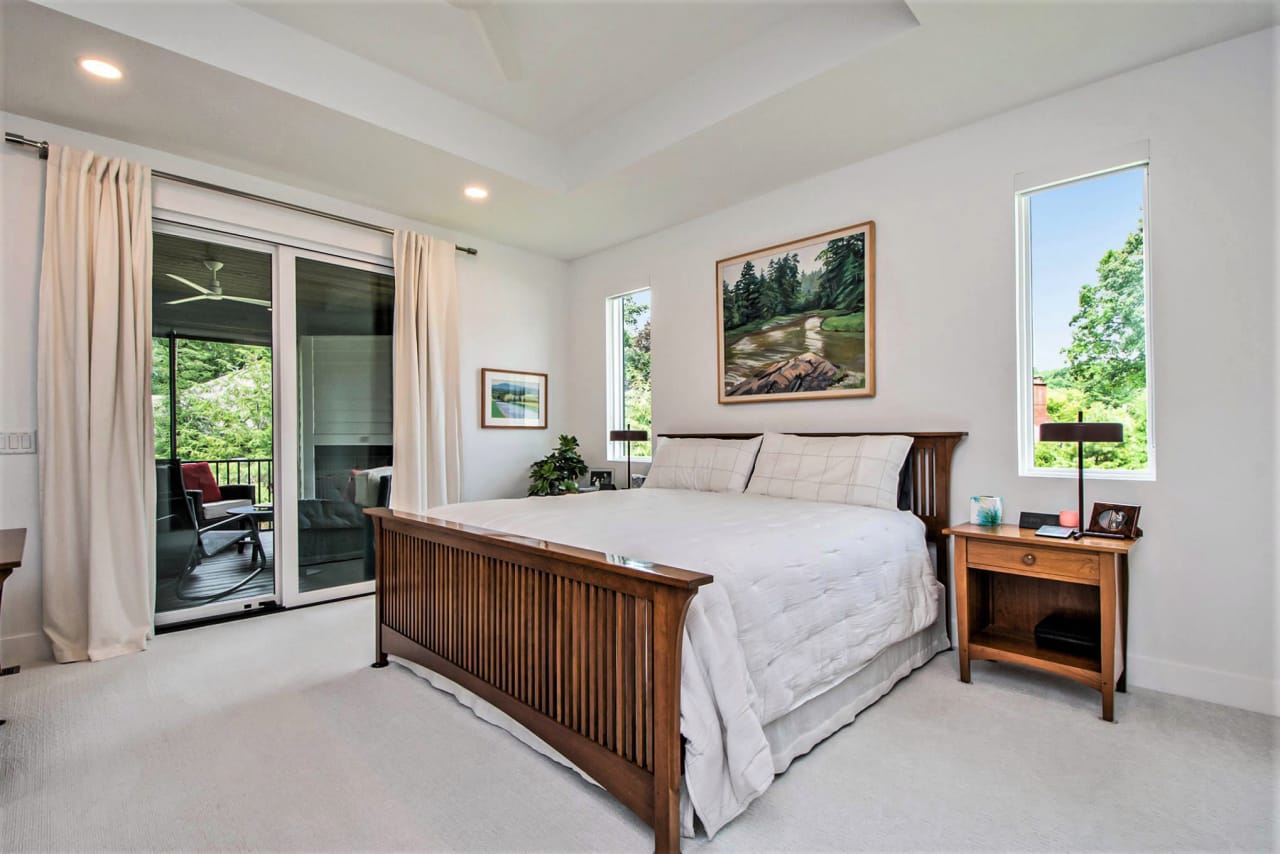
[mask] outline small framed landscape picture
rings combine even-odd
[[[481,373],[481,428],[512,428],[543,429],[547,427],[547,392],[548,382],[546,373],[525,372],[482,368]]]

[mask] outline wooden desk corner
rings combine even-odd
[[[16,568],[21,566],[26,536],[26,529],[0,529],[0,606],[2,606],[4,583]],[[19,666],[5,667],[0,664],[0,676],[10,675],[19,672]],[[0,725],[4,724],[5,720],[0,720]]]

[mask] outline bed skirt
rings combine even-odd
[[[941,616],[933,625],[884,649],[859,670],[831,688],[763,728],[772,753],[775,774],[781,774],[797,758],[807,753],[822,741],[853,721],[859,713],[885,695],[901,680],[950,646]],[[585,780],[597,786],[595,781],[522,725],[496,707],[444,676],[398,656],[390,656],[390,660],[405,667],[437,688],[452,695],[481,719],[504,730],[537,752],[576,772]],[[681,780],[681,835],[687,837],[695,836],[694,810]]]

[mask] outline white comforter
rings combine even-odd
[[[689,800],[709,835],[713,835],[770,785],[775,770],[763,727],[853,674],[885,648],[930,626],[937,619],[937,584],[927,552],[923,525],[912,513],[759,496],[645,488],[562,497],[488,501],[435,508],[431,516],[709,573],[716,579],[694,597],[687,617],[682,677],[681,730],[686,739],[685,782]]]

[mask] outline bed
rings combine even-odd
[[[840,727],[947,644],[945,549],[938,548],[948,512],[951,453],[964,433],[916,433],[911,436],[902,494],[912,513],[778,497],[650,488],[555,498],[484,502],[437,508],[429,518],[374,508],[377,576],[377,666],[396,656],[495,722],[597,782],[654,828],[657,850],[678,850],[681,830],[690,836],[695,814],[710,836],[740,812],[793,760]],[[744,439],[754,434],[685,434],[671,438]]]

